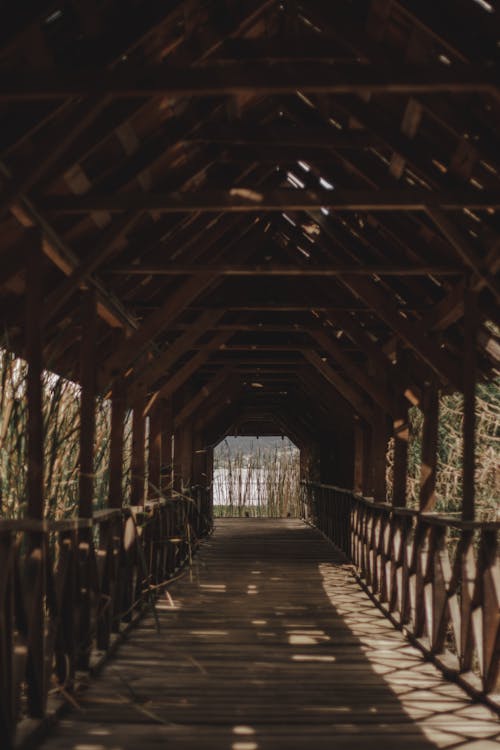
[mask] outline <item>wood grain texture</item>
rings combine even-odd
[[[149,748],[258,750],[292,748],[409,748],[417,750],[456,746],[486,750],[499,746],[500,726],[488,709],[472,703],[458,687],[446,681],[388,622],[357,585],[339,554],[314,530],[297,520],[219,519],[214,537],[205,543],[190,573],[173,585],[158,607],[162,632],[156,632],[152,616],[145,619],[82,698],[80,713],[74,710],[43,745],[44,750]]]

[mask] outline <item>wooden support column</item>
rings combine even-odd
[[[94,290],[89,290],[84,296],[82,308],[82,331],[80,357],[80,376],[81,394],[80,417],[80,451],[79,484],[80,495],[79,502],[79,516],[85,518],[91,518],[94,490],[94,454],[95,420],[96,378],[96,351],[97,317],[96,298]]]
[[[366,497],[373,495],[373,485],[372,481],[373,471],[372,447],[374,438],[373,426],[365,422],[362,422],[363,438],[363,470],[362,477],[363,485],[363,490],[362,494]]]
[[[354,477],[353,487],[355,492],[359,494],[365,494],[366,488],[366,454],[367,450],[366,439],[366,427],[357,418],[354,425],[355,454]]]
[[[203,443],[203,437],[200,430],[193,431],[192,444],[192,484],[196,489],[193,498],[196,504],[196,512],[193,518],[193,524],[197,534],[199,536],[203,533],[204,521],[203,522],[204,511],[205,489],[207,485],[206,476],[206,454]]]
[[[300,482],[307,482],[311,481],[309,469],[310,450],[308,446],[304,446],[300,453],[300,469],[299,467],[300,475]]]
[[[150,414],[149,443],[148,466],[148,490],[147,495],[149,500],[153,501],[158,499],[161,491],[161,475],[162,453],[162,423],[163,419],[162,410],[163,405],[162,402],[156,402]]]
[[[423,400],[423,410],[424,416],[422,442],[421,467],[419,502],[419,509],[423,512],[431,511],[434,507],[436,500],[435,491],[437,464],[438,425],[439,417],[439,392],[435,381],[425,389]]]
[[[206,478],[206,452],[204,448],[202,433],[197,429],[193,434],[193,457],[192,461],[193,473],[193,483],[205,487],[207,483]]]
[[[387,425],[387,416],[384,410],[377,405],[374,410],[374,418],[372,434],[371,454],[372,462],[373,490],[374,499],[378,502],[386,502],[387,497],[386,484],[386,461],[388,432]]]
[[[172,399],[161,400],[162,428],[161,451],[161,489],[164,494],[171,491],[173,484],[172,463],[173,465],[173,410]]]
[[[393,423],[394,445],[393,480],[392,495],[392,505],[399,507],[406,507],[406,499],[407,483],[408,459],[409,430],[408,400],[403,396],[396,400],[396,414]]]
[[[79,517],[84,518],[91,518],[93,513],[94,475],[95,404],[96,394],[96,348],[97,316],[96,297],[93,289],[84,293],[82,304],[82,330],[80,352],[80,382],[81,390],[80,413],[80,449],[79,472]],[[88,669],[92,644],[91,621],[91,561],[92,529],[80,529],[79,536],[80,600],[78,631],[79,652],[77,656],[77,666],[81,669]]]
[[[146,393],[144,389],[138,394],[133,406],[132,437],[131,476],[131,505],[143,505],[145,497],[145,470],[146,472],[145,450],[146,422],[144,412],[146,401]]]
[[[175,492],[182,493],[182,435],[186,425],[184,425],[176,430],[175,431],[173,437],[173,449],[172,468],[173,488]]]
[[[121,508],[123,504],[123,462],[124,440],[124,425],[126,409],[125,386],[123,379],[119,378],[113,382],[111,401],[111,421],[110,444],[110,461],[109,470],[110,474],[109,485],[109,507],[114,508]]]
[[[27,437],[27,514],[29,518],[40,520],[44,517],[44,445],[43,441],[42,384],[43,363],[42,352],[43,330],[42,322],[43,288],[43,265],[42,240],[37,232],[33,231],[26,266],[26,304],[25,309],[26,327],[25,356],[28,364],[27,377],[27,396],[28,414]],[[27,666],[26,670],[28,709],[29,716],[40,718],[44,716],[47,693],[47,684],[45,662],[45,626],[44,622],[45,596],[45,554],[46,548],[43,534],[36,532],[29,535],[29,553],[26,561],[23,584],[24,591],[30,610]]]
[[[193,468],[193,421],[188,421],[185,425],[184,429],[182,430],[181,453],[181,470],[183,487],[188,491],[193,482],[192,470]]]
[[[213,518],[213,481],[214,459],[214,450],[213,446],[208,446],[206,450],[206,485],[208,489],[209,495],[210,508],[209,515],[211,521]]]
[[[463,375],[464,379],[463,458],[463,491],[462,514],[463,520],[474,520],[475,510],[475,404],[476,382],[477,352],[476,347],[477,325],[477,294],[467,288],[464,301],[464,371]]]
[[[42,375],[43,371],[42,350],[43,330],[42,326],[43,290],[43,264],[42,241],[40,235],[33,231],[30,250],[27,258],[26,281],[26,359],[28,364],[27,379],[28,428],[27,443],[27,513],[30,518],[42,519],[44,514],[43,469],[44,460],[42,400]]]

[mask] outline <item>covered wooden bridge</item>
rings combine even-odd
[[[141,747],[263,749],[268,748],[497,747],[500,645],[498,513],[483,517],[475,508],[475,401],[477,385],[495,380],[499,358],[500,138],[500,10],[497,0],[111,0],[31,0],[4,4],[0,26],[0,297],[2,348],[28,363],[22,393],[29,415],[18,445],[26,452],[26,494],[13,515],[9,497],[0,492],[0,744],[7,749],[34,741],[64,706],[73,708],[45,744],[48,749],[96,750]],[[213,526],[211,487],[213,447],[227,435],[287,435],[300,448],[304,519],[225,521]],[[42,395],[48,377],[72,380],[79,410],[78,504],[72,513],[50,515],[46,481],[48,418]],[[440,397],[463,393],[463,462],[453,513],[438,512],[437,484]],[[110,403],[107,503],[95,503],[96,404]],[[423,417],[418,503],[408,502],[408,411],[416,406]],[[83,686],[127,635],[100,677]],[[12,415],[1,408],[0,442]],[[133,413],[131,447],[124,429]]]

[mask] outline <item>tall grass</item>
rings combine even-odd
[[[476,470],[475,474],[476,496],[476,505],[479,517],[483,519],[500,519],[500,389],[497,382],[477,385],[476,400]],[[441,512],[456,512],[460,510],[462,495],[462,454],[463,398],[460,393],[449,395],[441,395],[439,402],[438,458],[436,484],[436,511]],[[422,412],[416,407],[409,410],[409,441],[407,498],[409,507],[418,508],[423,420]],[[393,440],[388,446],[387,481],[389,500],[391,497],[393,454]]]
[[[44,477],[45,511],[47,519],[58,519],[74,515],[78,507],[79,485],[78,472],[79,458],[80,388],[72,382],[45,371],[43,378]],[[23,516],[26,510],[26,442],[28,413],[26,398],[26,363],[0,348],[0,515],[6,518]],[[96,402],[96,425],[94,459],[94,504],[96,508],[103,507],[106,503],[109,486],[109,451],[111,406],[108,400],[99,398]],[[130,416],[126,428],[130,433]],[[128,488],[128,480],[125,474],[125,483]]]
[[[214,479],[213,488],[215,516],[286,517],[301,517],[299,450],[288,441],[283,441],[282,445],[247,451],[241,449],[231,450],[227,441],[223,441],[214,452]]]
[[[220,444],[214,455],[214,487],[215,511],[217,515],[300,516],[301,510],[299,487],[299,451],[290,443],[284,440],[278,448],[231,452],[226,444]],[[78,482],[80,407],[80,390],[77,384],[47,372],[43,379],[43,411],[45,442],[45,458],[44,475],[47,519],[56,519],[74,515],[78,506]],[[0,517],[22,517],[26,509],[26,438],[27,432],[26,363],[0,347]],[[477,429],[476,454],[476,495],[479,515],[483,518],[500,518],[500,474],[499,467],[500,421],[500,390],[497,383],[478,385],[476,404]],[[436,490],[438,511],[459,511],[462,497],[462,435],[463,406],[461,394],[454,394],[440,398],[439,459]],[[94,475],[95,507],[103,507],[107,501],[109,481],[110,402],[99,398],[96,403],[96,426]],[[410,409],[410,431],[408,496],[410,508],[418,505],[422,416],[420,410]],[[123,475],[124,503],[130,501],[132,419],[129,411],[126,418]],[[389,441],[387,472],[389,500],[391,495],[393,444]]]

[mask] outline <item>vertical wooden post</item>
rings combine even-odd
[[[306,445],[301,448],[300,455],[300,465],[299,469],[301,482],[310,482],[311,480],[309,470],[310,450],[308,445]]]
[[[192,441],[191,430],[192,426],[190,422],[186,422],[175,431],[174,442],[174,487],[177,492],[185,493],[188,490],[191,483],[192,461]]]
[[[198,536],[200,536],[203,530],[202,517],[206,483],[206,454],[204,449],[202,436],[199,429],[193,429],[192,452],[192,485],[196,488],[193,498],[196,508],[196,512],[193,516],[193,524]]]
[[[94,475],[95,404],[96,390],[96,353],[97,313],[95,292],[92,290],[85,293],[82,306],[82,328],[80,354],[80,382],[81,390],[80,413],[79,499],[79,518],[91,518],[93,513]],[[77,657],[77,664],[80,669],[88,669],[92,644],[91,621],[91,550],[93,542],[91,529],[86,528],[79,531],[79,559],[81,590],[81,599],[78,640],[80,645],[80,651]]]
[[[172,398],[162,402],[161,412],[162,416],[161,462],[161,489],[163,493],[171,492],[172,487],[172,468],[173,458],[172,454],[173,448],[172,442],[173,426],[173,417]]]
[[[474,520],[475,510],[475,401],[477,356],[476,345],[477,323],[477,294],[468,288],[465,292],[464,305],[464,361],[463,379],[464,401],[463,436],[463,491],[462,514],[463,520]]]
[[[149,461],[148,474],[148,500],[153,501],[158,499],[161,491],[161,474],[162,452],[162,428],[163,416],[162,411],[163,403],[157,401],[150,413],[149,446],[148,461]]]
[[[185,423],[183,432],[182,451],[182,470],[183,484],[188,493],[193,483],[193,423],[192,420]]]
[[[214,450],[213,446],[208,446],[206,453],[206,469],[207,505],[209,506],[207,509],[207,521],[210,528],[213,523],[213,482],[214,460]]]
[[[26,304],[25,309],[26,327],[25,354],[28,366],[27,375],[27,399],[28,413],[27,436],[27,514],[30,519],[42,520],[44,515],[44,463],[42,385],[43,363],[42,349],[43,335],[43,262],[42,239],[38,232],[33,232],[26,268]],[[47,694],[47,673],[45,661],[45,627],[44,618],[46,547],[43,532],[35,532],[30,535],[23,585],[30,612],[28,639],[29,646],[26,672],[27,686],[28,712],[30,716],[41,718],[44,714]]]
[[[373,490],[371,478],[371,463],[372,443],[374,439],[373,430],[372,426],[365,422],[362,422],[362,429],[363,451],[362,454],[363,458],[362,469],[362,493],[365,497],[373,494]]]
[[[204,476],[206,468],[205,464],[206,462],[206,454],[203,445],[202,433],[196,428],[193,433],[193,442],[192,446],[193,452],[192,466],[193,484],[202,486],[206,485],[205,476]]]
[[[393,486],[392,499],[392,505],[405,508],[407,500],[406,494],[407,486],[408,456],[409,432],[408,402],[404,396],[397,399],[396,410],[396,414],[393,422],[394,442]]]
[[[434,508],[436,500],[435,491],[437,464],[438,427],[439,415],[439,392],[436,383],[431,383],[424,392],[423,405],[424,420],[423,424],[421,473],[420,478],[419,507],[422,512],[430,511]]]
[[[146,467],[145,460],[145,420],[144,411],[146,400],[146,392],[141,392],[133,406],[132,439],[131,474],[131,505],[144,505],[145,483],[145,471]]]
[[[387,497],[386,488],[386,460],[388,431],[387,426],[387,415],[381,407],[376,406],[372,437],[371,453],[372,457],[373,485],[373,491],[374,499],[378,502],[386,502]]]
[[[182,428],[177,428],[173,434],[173,458],[172,465],[173,487],[174,491],[178,493],[182,492],[182,471],[181,452],[182,432]]]
[[[85,293],[83,303],[82,332],[80,356],[80,378],[81,394],[80,417],[80,446],[79,489],[80,493],[79,504],[79,516],[85,518],[91,518],[94,490],[94,454],[95,420],[96,378],[96,352],[97,318],[96,298],[94,289]]]
[[[111,400],[111,419],[110,442],[109,485],[109,501],[108,503],[110,508],[121,508],[123,504],[123,461],[124,439],[124,425],[126,408],[125,397],[125,383],[122,378],[118,378],[113,382]]]
[[[42,255],[41,238],[37,232],[32,232],[32,246],[28,255],[26,273],[26,359],[28,364],[27,379],[28,428],[27,441],[27,513],[30,518],[42,519],[44,514],[43,483],[43,466],[44,460],[42,398],[42,375],[43,371],[42,352],[43,329],[42,331],[43,305]]]
[[[354,479],[353,488],[356,493],[363,494],[364,488],[364,450],[365,448],[364,433],[362,426],[358,419],[354,423],[355,452]]]

